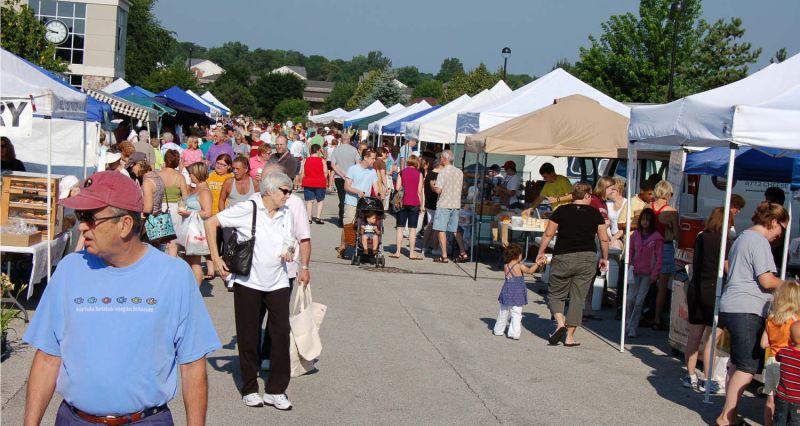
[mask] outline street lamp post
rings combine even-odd
[[[683,10],[685,7],[683,0],[673,1],[670,7],[670,13],[673,23],[672,46],[670,70],[668,84],[667,102],[670,102],[675,99],[674,90],[674,80],[676,60],[678,25],[678,16]]]
[[[505,47],[501,50],[501,54],[504,59],[503,74],[503,81],[505,81],[507,76],[507,62],[509,57],[511,53],[511,49],[509,47]]]
[[[188,57],[188,64],[187,68],[190,70],[191,70],[191,66],[193,49],[194,48],[190,47],[188,49],[189,56]]]

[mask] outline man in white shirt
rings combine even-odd
[[[407,160],[411,155],[413,151],[413,148],[417,145],[418,141],[416,138],[410,138],[406,143],[400,150],[399,157],[399,161],[400,165],[399,170],[405,169]]]
[[[521,184],[521,180],[516,170],[516,164],[510,160],[505,163],[503,167],[506,173],[506,175],[501,184],[496,186],[496,191],[501,199],[501,203],[513,208],[519,201],[518,197]]]
[[[174,135],[169,132],[164,132],[161,136],[162,141],[161,152],[163,156],[168,150],[177,150],[179,154],[184,150],[179,145],[174,142]]]

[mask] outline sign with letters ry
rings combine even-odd
[[[0,136],[15,137],[31,137],[33,119],[33,108],[30,100],[4,100],[0,102]]]

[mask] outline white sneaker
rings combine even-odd
[[[265,393],[263,396],[263,402],[268,405],[272,406],[280,410],[292,410],[292,405],[285,394],[269,394]]]
[[[251,407],[262,407],[264,401],[259,397],[258,393],[251,393],[243,396],[242,400],[246,406]]]
[[[270,369],[270,360],[263,360],[261,364],[261,369],[265,371],[269,371]]]

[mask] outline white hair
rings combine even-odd
[[[174,141],[174,135],[170,132],[165,132],[163,134],[162,132],[161,138],[166,142],[164,143],[169,143]]]
[[[447,150],[443,150],[440,155],[440,160],[445,160],[449,162],[452,161],[453,157],[452,151],[448,149]]]
[[[261,196],[272,193],[278,190],[282,186],[292,187],[292,181],[284,172],[270,171],[263,175],[259,185]]]

